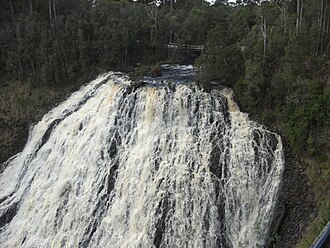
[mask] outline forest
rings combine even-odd
[[[136,0],[9,0],[0,2],[0,85],[16,80],[34,87],[64,87],[80,79],[102,71],[115,70],[130,71],[140,65],[153,65],[164,61],[171,62],[182,61],[187,55],[179,51],[174,54],[169,51],[167,46],[171,41],[179,44],[204,45],[203,53],[193,62],[198,70],[195,81],[207,90],[213,82],[233,88],[242,109],[250,113],[252,117],[282,135],[283,139],[290,144],[297,158],[311,158],[322,172],[315,184],[320,188],[319,205],[323,210],[320,224],[330,219],[330,199],[321,192],[329,190],[330,185],[320,186],[330,178],[330,48],[330,0],[238,0],[234,3],[223,0],[218,0],[211,5],[203,0]]]

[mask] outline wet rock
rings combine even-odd
[[[284,142],[285,161],[285,167],[283,173],[282,183],[277,206],[276,207],[271,230],[269,235],[270,239],[273,239],[272,247],[288,247],[286,248],[294,247],[302,237],[305,230],[315,214],[317,210],[315,204],[313,191],[309,185],[307,177],[303,171],[303,165],[295,158],[289,145]],[[282,212],[283,204],[287,207],[285,215],[281,221],[281,225],[276,228],[279,218],[281,218]]]
[[[161,70],[161,66],[158,64],[157,64],[152,68],[151,72],[151,76],[154,77],[160,77],[162,75]]]

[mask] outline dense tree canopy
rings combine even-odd
[[[330,7],[327,0],[318,1],[306,0],[289,1],[283,0],[275,0],[258,3],[250,1],[234,6],[217,6],[218,11],[224,11],[228,16],[208,32],[205,53],[198,59],[197,63],[200,67],[198,78],[203,85],[213,80],[234,88],[239,100],[247,111],[254,114],[264,122],[280,130],[290,142],[298,153],[307,151],[311,154],[326,154],[329,149],[330,125],[330,97],[329,88],[330,62],[329,58],[330,54]]]
[[[201,69],[196,79],[203,85],[215,81],[234,88],[244,108],[252,113],[257,113],[264,122],[279,125],[298,152],[308,151],[314,153],[328,149],[330,133],[329,103],[330,5],[329,0],[300,0],[238,1],[234,5],[225,0],[217,0],[213,6],[202,0],[163,0],[155,2],[148,0],[69,0],[10,0],[0,2],[0,72],[2,81],[15,78],[36,84],[51,85],[65,84],[75,79],[79,75],[95,70],[125,69],[138,63],[149,64],[180,57],[169,52],[166,45],[171,41],[180,44],[204,44],[204,51],[195,64]]]
[[[82,0],[50,0],[46,1],[34,0],[13,0],[0,2],[0,51],[1,57],[0,61],[2,78],[17,78],[43,84],[57,84],[69,82],[78,74],[97,67],[107,70],[111,68],[122,69],[137,63],[154,63],[168,58],[167,43],[172,42],[203,44],[208,31],[217,22],[215,10],[209,8],[207,3],[201,0],[158,1],[157,5],[152,1],[140,0],[136,1],[100,0],[96,1]]]

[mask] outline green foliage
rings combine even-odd
[[[209,7],[208,3],[199,0],[181,1],[161,1],[158,7],[150,1],[108,0],[88,1],[90,0],[54,1],[51,6],[47,1],[30,0],[26,1],[11,0],[0,3],[0,74],[3,79],[18,79],[44,85],[53,85],[66,84],[90,70],[97,68],[108,70],[126,69],[139,63],[151,64],[168,59],[180,59],[181,53],[173,57],[168,54],[167,45],[170,41],[182,44],[203,44],[209,30],[228,15],[224,12],[220,15],[216,9]],[[225,8],[220,3],[219,8]]]
[[[258,63],[254,63],[250,60],[245,60],[245,71],[244,78],[235,84],[234,88],[242,102],[246,104],[250,108],[254,108],[258,106],[263,96],[263,90],[265,82],[263,75],[263,68],[261,67],[264,65],[260,62]]]
[[[0,131],[0,162],[6,161],[11,156],[18,151],[26,140],[28,133],[28,124],[38,121],[50,109],[65,95],[71,93],[77,89],[77,85],[72,85],[57,87],[44,86],[40,85],[37,87],[30,83],[15,81],[8,81],[8,82],[0,84],[0,124],[1,122]]]
[[[167,59],[179,59],[181,55],[179,48],[176,57],[167,52],[167,43],[174,42],[181,44],[204,44],[204,53],[195,61],[200,70],[196,78],[201,85],[209,87],[211,80],[234,88],[239,100],[245,109],[255,115],[266,124],[276,126],[290,142],[298,154],[306,152],[316,155],[329,147],[329,138],[329,91],[324,82],[329,76],[329,48],[330,40],[327,25],[330,19],[330,6],[310,0],[306,0],[300,17],[296,15],[296,4],[291,1],[242,1],[246,4],[231,5],[226,1],[217,1],[212,7],[203,1],[196,0],[182,1],[160,1],[160,6],[156,6],[149,1],[111,0],[87,1],[89,0],[57,1],[49,8],[48,1],[17,1],[13,0],[0,3],[0,74],[3,81],[9,78],[27,81],[37,85],[63,85],[98,68],[105,70],[129,68],[139,63],[148,65]],[[133,74],[133,78],[139,78],[143,68],[139,67]]]
[[[205,51],[196,63],[200,70],[197,76],[197,80],[202,86],[209,87],[209,81],[216,81],[225,85],[233,87],[238,99],[245,110],[251,113],[258,119],[268,125],[277,128],[291,144],[297,154],[307,153],[317,156],[327,151],[330,147],[330,141],[326,137],[330,131],[329,88],[325,84],[325,79],[329,77],[329,47],[329,41],[326,37],[325,25],[316,17],[322,14],[323,22],[330,19],[330,10],[328,5],[326,9],[321,10],[320,3],[311,2],[303,8],[302,18],[297,25],[296,6],[290,2],[282,1],[270,1],[259,4],[250,3],[246,5],[219,7],[219,12],[223,11],[227,16],[208,32]]]
[[[330,180],[330,166],[329,168],[330,160],[329,156],[327,161],[318,160],[314,163],[310,165],[307,172],[309,175],[309,177],[316,190],[316,197],[318,204],[319,211],[318,215],[314,220],[311,226],[307,233],[302,238],[301,242],[297,246],[297,248],[307,248],[311,247],[311,246],[325,226],[326,226],[330,219],[330,200],[329,196],[330,184],[328,183]]]
[[[146,65],[141,64],[137,64],[137,65],[132,72],[129,73],[129,75],[130,79],[136,82],[137,82],[142,79],[142,77],[147,75],[150,70],[150,67]]]
[[[233,86],[239,79],[243,72],[243,57],[241,48],[235,41],[235,34],[231,32],[229,20],[223,20],[208,32],[205,53],[196,61],[196,65],[201,69],[197,77],[197,81],[201,84],[205,84],[206,82],[215,81],[228,86]],[[221,7],[220,10],[227,14],[231,11]]]

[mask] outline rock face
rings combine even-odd
[[[285,159],[286,163],[284,169],[280,196],[279,197],[277,209],[274,219],[274,226],[278,218],[281,218],[282,211],[283,207],[286,207],[286,211],[282,222],[279,227],[278,232],[271,235],[274,241],[275,247],[293,247],[303,236],[307,226],[312,220],[316,216],[317,212],[313,192],[308,182],[308,179],[304,172],[304,166],[294,156],[289,145],[284,143]]]
[[[161,66],[158,64],[157,64],[152,68],[151,72],[151,76],[154,77],[160,77],[162,75],[161,70]]]

